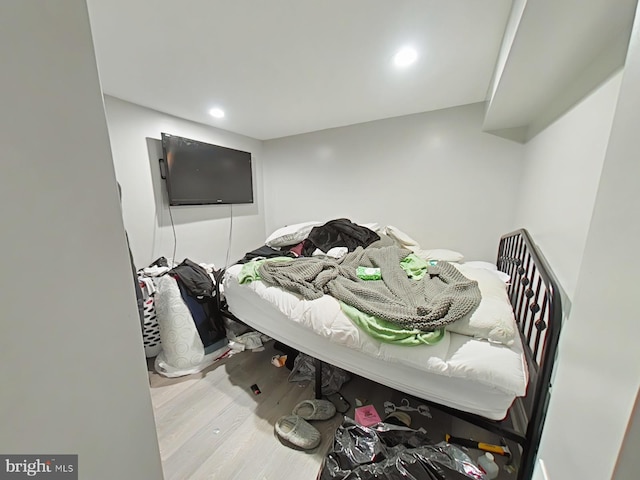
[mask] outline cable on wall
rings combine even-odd
[[[169,199],[169,194],[168,187],[165,181],[164,185],[167,193],[168,207],[169,214],[173,233],[174,243],[173,254],[171,258],[172,263],[171,268],[177,264],[175,256],[177,248],[177,239],[174,221],[172,216],[171,203]],[[165,167],[165,163],[164,158],[159,158],[159,164],[160,176],[164,181],[167,177]]]
[[[233,204],[229,204],[230,206],[230,221],[229,230],[228,245],[225,263],[224,270],[226,271],[227,268],[229,264],[230,250],[231,242],[232,238],[233,222]]]
[[[171,224],[173,233],[174,243],[173,253],[171,262],[172,261],[173,265],[171,265],[172,269],[177,263],[176,258],[175,258],[177,246],[177,239],[175,227],[170,203],[169,203],[168,207]]]

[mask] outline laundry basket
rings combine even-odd
[[[160,352],[161,348],[160,330],[156,315],[154,297],[150,295],[144,302],[144,318],[143,337],[145,354],[147,358],[154,357]]]

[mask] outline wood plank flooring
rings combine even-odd
[[[338,416],[323,422],[314,422],[323,435],[322,445],[309,452],[295,450],[281,444],[274,433],[274,424],[279,417],[289,413],[299,401],[313,397],[312,385],[303,387],[287,381],[289,371],[285,368],[277,368],[269,363],[275,352],[270,341],[265,352],[245,352],[219,362],[201,373],[175,379],[168,379],[153,372],[149,373],[152,398],[163,466],[166,480],[203,479],[314,479],[320,467],[321,462],[332,441],[333,433],[342,419]],[[256,383],[263,393],[255,395],[249,387]]]
[[[322,461],[332,442],[334,432],[342,420],[342,415],[336,415],[333,419],[313,424],[321,431],[323,440],[320,446],[310,451],[295,450],[282,444],[274,433],[274,424],[279,417],[290,413],[297,403],[314,395],[312,383],[302,385],[288,382],[289,369],[272,366],[269,359],[277,353],[273,348],[273,342],[269,342],[263,352],[244,352],[218,362],[201,373],[175,379],[165,378],[154,372],[150,362],[149,379],[165,480],[187,480],[213,479],[238,480],[315,480]],[[342,388],[342,393],[353,406],[347,413],[352,419],[356,398],[374,405],[380,415],[384,416],[384,401],[393,401],[397,406],[406,395],[363,378],[355,376]],[[412,411],[412,428],[424,427],[434,441],[442,441],[445,433],[490,441],[485,432],[478,430],[431,407],[432,419]],[[256,396],[249,387],[257,383],[262,393]],[[508,480],[516,477],[502,471],[499,478]],[[411,404],[415,407],[418,403],[412,399]]]

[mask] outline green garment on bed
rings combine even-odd
[[[356,274],[360,279],[365,280],[382,280],[381,272],[380,268],[369,267],[359,266],[356,269]]]
[[[353,321],[356,325],[378,341],[386,343],[391,343],[404,346],[431,345],[435,345],[444,338],[445,333],[445,329],[441,328],[431,332],[427,332],[416,329],[408,329],[374,316],[365,313],[340,301],[341,308],[347,317]]]
[[[408,276],[413,279],[418,280],[422,279],[426,273],[429,266],[433,266],[438,263],[435,261],[427,261],[419,257],[414,254],[410,254],[400,261],[400,266],[404,269]]]
[[[260,266],[267,261],[290,261],[294,259],[291,257],[273,257],[273,258],[254,260],[243,264],[242,268],[238,276],[238,281],[240,284],[244,284],[252,282],[252,281],[261,280],[261,278],[258,271]]]
[[[417,329],[408,329],[387,321],[381,318],[370,315],[340,301],[341,308],[345,315],[349,318],[359,327],[375,339],[385,343],[390,343],[407,346],[428,345],[435,345],[444,338],[445,333],[445,329],[441,328],[431,332],[427,332]],[[400,264],[410,278],[417,280],[422,279],[427,272],[428,267],[438,262],[429,262],[422,259],[414,254],[410,254],[402,260]]]

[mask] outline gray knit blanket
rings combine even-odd
[[[426,275],[420,280],[411,279],[399,264],[411,251],[394,246],[365,249],[359,248],[337,260],[313,257],[296,259],[289,262],[266,262],[260,266],[258,272],[263,281],[301,295],[305,299],[313,300],[327,294],[366,313],[389,321],[401,326],[429,331],[442,327],[455,321],[472,311],[479,305],[481,297],[477,282],[467,279],[451,264],[444,261],[429,267]],[[381,268],[382,280],[362,280],[355,274],[358,266]]]

